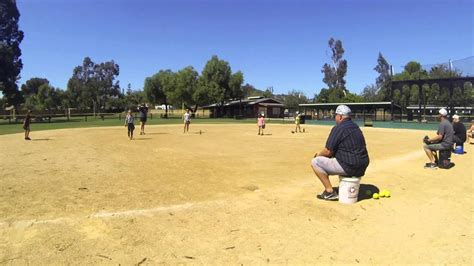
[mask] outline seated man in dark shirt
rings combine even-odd
[[[434,169],[438,167],[438,163],[436,157],[437,151],[446,150],[451,150],[454,144],[453,139],[454,132],[453,127],[449,122],[447,118],[448,113],[446,109],[443,108],[439,110],[439,114],[438,118],[440,122],[436,136],[431,138],[425,137],[424,141],[425,145],[424,146],[424,150],[430,161],[430,162],[425,164],[425,168],[429,168]]]
[[[452,124],[454,132],[453,140],[456,146],[461,146],[466,140],[467,135],[467,131],[463,123],[461,122],[460,121],[460,117],[457,115],[453,115],[453,122]]]
[[[324,149],[316,155],[311,164],[314,171],[326,189],[316,197],[323,200],[337,200],[339,195],[333,189],[329,179],[329,175],[355,176],[360,177],[364,175],[365,171],[369,164],[369,158],[364,137],[359,127],[351,120],[350,116],[351,110],[345,105],[339,105],[336,110],[335,120],[337,125],[333,127],[328,138]]]

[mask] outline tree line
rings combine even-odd
[[[244,75],[241,71],[233,72],[228,62],[220,59],[215,55],[207,62],[200,74],[191,65],[175,72],[169,69],[159,70],[156,74],[145,78],[143,88],[133,90],[129,83],[126,91],[120,87],[118,79],[120,72],[119,65],[113,61],[94,63],[91,58],[85,57],[81,65],[75,67],[65,90],[53,87],[45,77],[37,77],[27,80],[19,89],[17,84],[22,67],[20,44],[25,34],[18,28],[19,13],[14,0],[1,0],[0,5],[0,90],[3,96],[0,101],[0,107],[13,106],[19,108],[43,111],[57,111],[69,108],[98,111],[123,111],[145,101],[154,104],[182,106],[195,110],[200,106],[216,104],[219,112],[226,101],[233,99],[243,99],[250,96],[273,97],[281,101],[290,109],[298,109],[299,104],[312,102],[325,103],[333,102],[392,101],[403,106],[418,103],[419,97],[424,97],[426,104],[445,105],[450,99],[447,90],[435,86],[423,88],[425,95],[419,95],[419,89],[415,86],[390,93],[390,85],[392,81],[400,80],[457,77],[462,74],[441,65],[434,67],[427,71],[422,68],[420,63],[413,61],[407,63],[401,73],[391,73],[391,66],[380,52],[374,70],[379,74],[374,83],[366,86],[360,94],[350,92],[346,85],[345,77],[348,69],[348,63],[344,56],[345,51],[341,40],[330,38],[328,43],[331,53],[330,61],[322,66],[323,82],[327,85],[310,99],[300,90],[293,89],[286,94],[274,95],[272,89],[260,90],[248,83],[244,84]],[[474,92],[471,84],[466,84],[464,88],[455,88],[452,99],[456,105],[463,103],[473,103]]]
[[[410,87],[404,86],[402,90],[395,90],[391,93],[391,81],[397,81],[427,79],[448,78],[460,77],[462,73],[445,65],[437,65],[428,70],[423,69],[420,63],[415,61],[408,62],[401,73],[392,73],[391,66],[380,51],[374,69],[378,74],[374,84],[367,85],[359,95],[350,92],[346,87],[345,74],[346,76],[348,66],[347,61],[343,58],[344,50],[341,41],[331,38],[328,43],[332,53],[331,62],[324,64],[321,71],[324,75],[323,82],[327,83],[327,88],[322,88],[318,94],[315,94],[314,101],[319,103],[350,102],[366,102],[391,101],[404,107],[414,104],[418,104],[420,97],[423,97],[425,103],[440,106],[446,106],[450,100],[448,89],[436,85],[423,87],[423,91],[425,95],[419,95],[419,89],[417,85]],[[454,105],[459,106],[466,106],[474,104],[474,91],[471,83],[466,83],[463,88],[454,88],[452,98]]]

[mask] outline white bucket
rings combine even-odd
[[[340,181],[339,186],[339,202],[346,204],[353,204],[357,202],[358,198],[360,182],[360,178],[356,177],[343,177],[339,176]]]

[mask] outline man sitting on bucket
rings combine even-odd
[[[439,116],[440,122],[436,136],[432,138],[425,136],[424,140],[425,144],[424,146],[424,150],[430,161],[429,163],[426,163],[425,168],[435,168],[438,166],[438,162],[436,162],[436,155],[437,151],[442,150],[451,150],[454,143],[453,139],[454,133],[453,127],[447,118],[448,113],[446,109],[443,108],[439,110]]]
[[[318,199],[334,201],[338,199],[338,194],[333,188],[329,179],[329,175],[355,176],[360,177],[364,175],[365,171],[369,164],[369,157],[367,152],[365,139],[358,125],[352,121],[350,117],[351,111],[349,107],[345,105],[339,105],[336,110],[336,114],[335,118],[336,124],[332,129],[327,140],[325,147],[321,152],[317,153],[311,163],[313,170],[326,189],[321,194],[316,196]]]

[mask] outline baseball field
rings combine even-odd
[[[31,132],[32,141],[24,141],[22,133],[0,135],[0,264],[12,265],[43,264],[57,265],[72,264],[142,265],[171,264],[218,264],[222,265],[275,264],[372,264],[449,263],[473,265],[473,145],[465,144],[466,155],[452,156],[455,168],[432,170],[422,168],[427,160],[421,145],[423,136],[436,134],[432,131],[377,128],[363,128],[371,163],[361,182],[361,196],[367,191],[390,190],[392,197],[376,200],[363,197],[354,205],[322,201],[314,197],[324,189],[310,167],[312,156],[323,148],[331,126],[305,125],[305,133],[292,134],[293,125],[268,124],[264,136],[258,136],[256,124],[192,124],[189,134],[182,134],[182,125],[153,125],[146,128],[147,135],[139,135],[138,125],[135,134],[135,140],[129,141],[125,127],[63,129]],[[331,177],[334,186],[338,186],[337,177]]]

